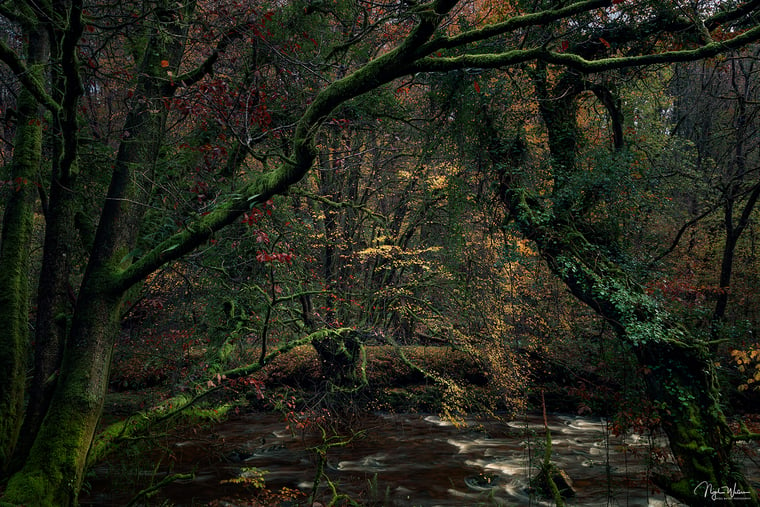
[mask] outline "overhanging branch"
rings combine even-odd
[[[491,24],[479,29],[469,31],[450,37],[442,37],[434,40],[420,48],[419,54],[429,54],[438,50],[455,48],[501,35],[526,27],[543,25],[600,8],[612,5],[611,0],[583,0],[561,8],[545,10],[539,12],[520,15],[510,18],[500,23]]]
[[[527,62],[537,60],[570,68],[586,73],[595,73],[617,69],[693,61],[713,57],[748,45],[760,40],[760,25],[729,40],[711,43],[692,49],[665,51],[658,53],[636,56],[602,58],[597,60],[590,60],[574,53],[553,51],[545,47],[512,50],[499,53],[467,54],[450,57],[427,57],[421,58],[408,67],[411,72],[444,72],[469,68],[495,69],[515,66]]]

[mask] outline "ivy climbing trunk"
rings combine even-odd
[[[27,359],[29,352],[29,308],[31,279],[30,274],[30,248],[32,244],[38,179],[40,167],[43,123],[42,110],[32,94],[23,88],[19,94],[17,112],[17,126],[11,172],[12,192],[5,208],[0,241],[0,320],[3,324],[0,330],[0,376],[2,376],[0,394],[0,473],[7,469],[17,440],[23,417]],[[42,62],[46,61],[48,50],[48,38],[44,29],[37,27],[26,30],[27,50],[30,74],[40,81],[44,81],[44,68]]]
[[[532,194],[522,182],[520,170],[522,143],[501,141],[490,117],[483,117],[484,136],[489,144],[487,152],[498,178],[500,199],[505,204],[510,218],[525,238],[535,243],[541,257],[574,295],[608,321],[635,356],[642,368],[648,393],[667,436],[677,467],[654,478],[666,492],[689,505],[712,504],[711,492],[727,490],[746,492],[738,496],[725,495],[723,505],[758,505],[757,494],[730,457],[737,437],[732,434],[723,410],[715,366],[708,343],[690,331],[664,308],[661,302],[649,294],[620,263],[619,236],[603,221],[593,222],[587,219],[589,209],[595,205],[592,180],[581,186],[569,186],[575,175],[574,150],[574,137],[578,132],[574,110],[570,103],[584,90],[579,75],[569,72],[550,89],[546,74],[533,74],[549,139],[562,139],[548,144],[552,155],[553,186],[551,199]],[[614,107],[614,101],[607,101],[606,107]],[[619,111],[611,111],[611,116],[621,116]]]
[[[657,300],[650,296],[616,264],[599,256],[599,249],[590,243],[571,224],[543,226],[533,223],[523,215],[524,232],[538,245],[542,257],[576,297],[587,304],[613,325],[620,337],[634,353],[643,371],[648,394],[660,420],[679,470],[657,475],[655,480],[667,493],[690,505],[704,505],[712,502],[708,493],[726,488],[747,493],[734,498],[722,498],[724,505],[758,505],[758,499],[754,489],[733,461],[731,455],[736,439],[729,426],[723,410],[715,363],[708,344],[690,332],[667,312]]]

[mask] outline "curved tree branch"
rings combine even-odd
[[[35,98],[40,104],[56,115],[61,109],[61,105],[52,98],[46,90],[44,85],[36,78],[34,73],[30,72],[23,60],[3,39],[0,39],[0,61],[3,61],[11,70],[21,83]]]

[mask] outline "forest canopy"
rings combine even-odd
[[[741,505],[758,505],[757,494],[731,456],[737,442],[758,437],[730,420],[758,379],[757,201],[760,197],[757,75],[760,2],[589,0],[562,2],[297,0],[285,2],[52,0],[0,3],[0,113],[0,211],[3,215],[0,242],[0,464],[4,505],[76,505],[87,468],[167,414],[166,406],[104,429],[100,423],[115,356],[138,340],[178,354],[191,365],[176,382],[197,385],[196,395],[173,398],[172,413],[194,403],[223,381],[243,381],[283,351],[311,344],[336,385],[360,387],[367,382],[360,366],[365,344],[445,344],[482,358],[482,369],[497,378],[513,410],[526,410],[524,392],[542,358],[568,357],[571,369],[617,361],[614,375],[635,377],[645,411],[667,436],[674,463],[656,481],[672,496],[693,506],[704,502],[698,484],[731,485],[750,493]]]

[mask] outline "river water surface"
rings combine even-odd
[[[362,505],[415,506],[554,505],[531,494],[529,478],[535,475],[543,455],[544,418],[529,416],[515,420],[468,420],[458,425],[431,415],[375,414],[361,417],[352,427],[363,432],[346,445],[332,447],[326,451],[326,473],[342,493],[348,494]],[[297,488],[307,492],[312,489],[317,454],[313,449],[323,441],[317,431],[292,433],[279,416],[271,414],[250,414],[222,423],[214,429],[210,441],[208,437],[171,442],[174,471],[193,470],[196,478],[164,487],[164,498],[174,505],[203,505],[225,497],[225,481],[238,476],[244,468],[267,469],[266,484],[270,489]],[[651,444],[662,445],[662,441],[637,435],[613,437],[602,419],[552,414],[548,419],[552,437],[553,461],[572,478],[576,494],[567,504],[581,506],[676,506],[680,504],[649,487],[647,461]],[[119,497],[112,485],[115,478],[114,465],[104,465],[94,470],[90,478],[91,494],[81,500],[83,505],[123,505],[128,498]],[[142,487],[159,479],[153,470],[145,470]]]

